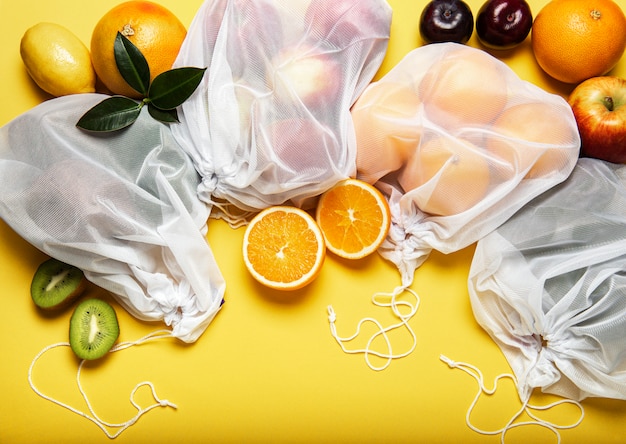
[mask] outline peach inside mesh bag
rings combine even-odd
[[[202,66],[208,69],[198,89],[179,109],[181,124],[173,127],[173,134],[192,159],[202,178],[198,191],[200,198],[214,205],[213,217],[221,217],[235,225],[252,212],[283,203],[310,208],[318,195],[339,181],[355,174],[356,147],[350,113],[351,106],[379,69],[386,51],[391,25],[391,9],[385,0],[314,0],[302,2],[289,0],[205,0],[190,26],[174,66]]]
[[[390,294],[399,295],[413,284],[415,272],[434,250],[447,254],[468,247],[498,227],[533,198],[565,180],[571,172],[578,158],[580,139],[571,109],[563,97],[552,94],[520,78],[504,63],[482,50],[454,43],[443,43],[420,47],[410,52],[382,78],[370,84],[351,109],[357,143],[357,177],[374,185],[383,192],[389,202],[392,218],[390,233],[377,252],[398,267],[401,283]]]
[[[590,397],[626,399],[626,318],[624,314],[626,307],[626,231],[626,167],[593,159],[582,158],[568,180],[534,199],[501,226],[478,242],[469,275],[470,300],[475,318],[500,348],[512,369],[520,399],[526,401],[533,390],[539,390],[576,403]]]

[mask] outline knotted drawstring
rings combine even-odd
[[[369,317],[362,319],[358,324],[355,332],[352,336],[346,337],[341,337],[338,335],[335,323],[337,318],[335,312],[331,304],[327,308],[331,334],[335,339],[345,353],[352,354],[363,353],[367,364],[372,370],[379,371],[383,370],[389,366],[392,360],[407,356],[416,348],[417,340],[415,333],[407,322],[416,314],[420,300],[416,292],[408,288],[400,286],[396,288],[392,293],[375,293],[371,301],[376,305],[382,307],[390,307],[393,313],[401,322],[385,327],[376,319]],[[408,331],[412,338],[412,345],[408,351],[398,354],[393,353],[391,342],[387,334],[390,331],[404,326]],[[347,349],[344,343],[355,339],[360,333],[362,325],[367,322],[372,322],[379,330],[371,336],[364,349]],[[383,338],[386,344],[387,352],[379,352],[371,348],[373,341],[380,336]],[[408,292],[414,296],[416,301],[414,305],[407,301],[398,300],[397,297],[404,292]],[[376,356],[387,360],[382,366],[375,366],[371,361],[370,356]],[[409,314],[402,314],[400,310],[400,306],[409,307]],[[381,297],[390,297],[390,302],[384,303],[377,299]]]
[[[495,377],[492,390],[485,387],[483,375],[478,368],[470,364],[462,362],[456,362],[441,354],[439,358],[451,368],[457,368],[464,371],[475,379],[478,384],[478,390],[476,395],[469,407],[466,414],[466,423],[469,428],[478,433],[488,435],[501,435],[501,443],[504,444],[506,433],[511,429],[518,427],[529,425],[534,425],[546,428],[554,433],[557,438],[557,443],[561,443],[559,429],[569,429],[578,426],[582,421],[584,417],[584,408],[579,402],[567,399],[560,400],[544,406],[537,406],[529,404],[530,395],[523,399],[519,398],[523,405],[511,418],[503,428],[491,431],[487,431],[474,426],[471,421],[471,414],[479,399],[482,394],[493,395],[497,389],[498,383],[501,379],[508,378],[512,380],[517,387],[518,383],[516,378],[513,374],[504,373]],[[546,410],[565,403],[575,405],[580,409],[581,414],[578,420],[572,424],[566,425],[560,425],[538,418],[531,410]],[[514,423],[524,412],[533,420]]]
[[[138,383],[132,391],[129,398],[132,405],[137,409],[137,413],[134,417],[123,423],[110,423],[101,419],[95,412],[80,381],[81,370],[86,361],[82,359],[77,369],[76,382],[79,390],[88,408],[91,415],[87,414],[44,393],[37,389],[33,381],[33,370],[36,363],[41,357],[44,354],[50,350],[59,347],[70,347],[69,342],[60,342],[48,346],[41,350],[34,358],[28,370],[28,378],[29,384],[32,390],[41,397],[69,410],[95,423],[111,440],[120,435],[123,431],[137,422],[141,416],[153,409],[159,407],[170,407],[175,409],[178,407],[167,400],[163,400],[158,397],[154,386],[151,382],[145,381]],[[135,341],[119,343],[110,350],[110,353],[123,350],[135,345],[138,345],[149,341],[173,336],[170,330],[158,330],[143,337]],[[148,386],[156,403],[142,409],[134,400],[135,393],[143,386]],[[113,434],[106,427],[119,429]]]

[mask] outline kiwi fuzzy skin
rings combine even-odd
[[[38,308],[47,312],[61,310],[70,306],[76,299],[83,294],[87,287],[87,281],[81,270],[76,267],[71,266],[51,257],[42,263],[38,268],[31,283],[30,294],[34,303]],[[72,292],[69,293],[55,304],[50,304],[44,295],[38,295],[37,292],[45,292],[45,290],[38,287],[38,278],[42,273],[46,273],[46,269],[50,270],[53,267],[60,270],[63,267],[71,268],[73,273],[81,276],[79,282]]]
[[[95,298],[82,300],[74,310],[70,319],[69,334],[70,347],[78,358],[86,360],[95,360],[100,358],[107,354],[118,339],[120,331],[117,317],[114,308],[107,302],[101,299]],[[93,341],[89,341],[90,332],[94,332]]]

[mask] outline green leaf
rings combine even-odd
[[[145,58],[139,49],[126,37],[118,31],[114,43],[114,54],[118,70],[126,82],[134,89],[144,96],[147,94],[150,82],[150,73],[149,66]]]
[[[139,115],[144,104],[122,96],[114,96],[103,100],[86,112],[77,122],[77,126],[88,131],[100,132],[115,131],[126,127],[135,122]]]
[[[148,103],[148,110],[150,115],[156,120],[165,123],[179,123],[178,115],[176,109],[167,110],[163,110],[156,107],[151,103]]]
[[[162,73],[155,78],[150,86],[148,96],[149,101],[156,107],[163,110],[168,110],[173,109],[182,104],[193,93],[200,83],[207,68],[184,67],[170,70]]]

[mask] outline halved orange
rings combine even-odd
[[[342,181],[321,195],[316,210],[316,220],[323,233],[327,248],[338,256],[349,259],[357,259],[362,258],[376,251],[386,237],[390,228],[391,218],[388,203],[380,191],[373,186],[361,180],[349,178]]]
[[[277,290],[295,290],[303,287],[313,281],[319,273],[325,258],[326,249],[322,233],[312,216],[302,209],[289,206],[272,206],[256,214],[246,228],[243,241],[243,256],[246,267],[254,278],[263,285]]]

